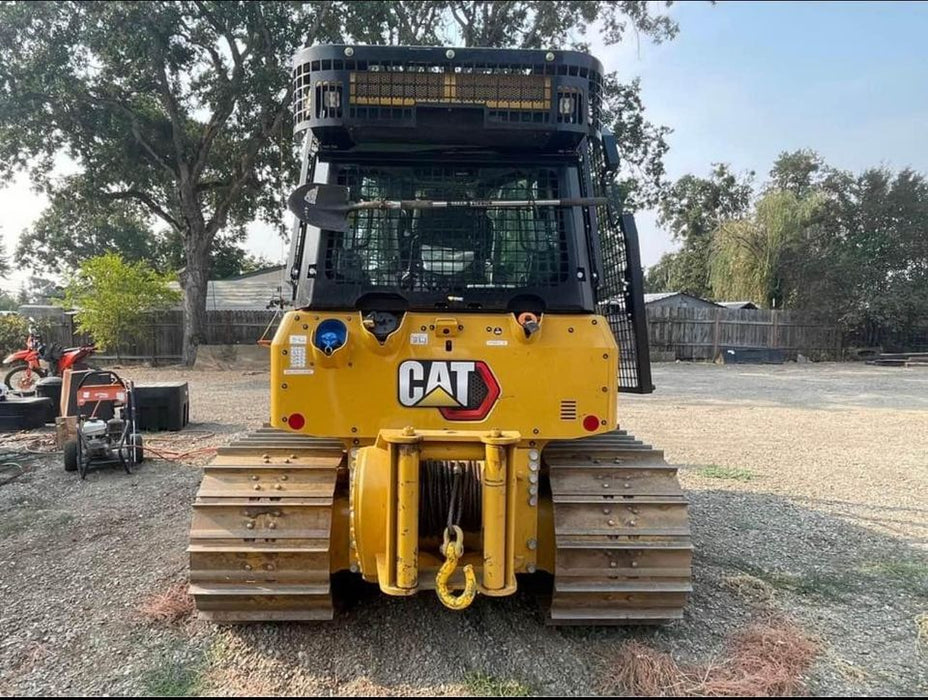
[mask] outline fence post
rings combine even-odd
[[[719,354],[720,334],[720,320],[722,309],[715,309],[713,340],[713,349],[711,361],[715,362]]]
[[[772,311],[772,316],[771,335],[769,343],[770,348],[779,348],[778,337],[778,310],[774,308]]]

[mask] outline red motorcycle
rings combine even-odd
[[[92,368],[84,360],[96,351],[96,347],[92,345],[64,349],[54,343],[49,345],[44,343],[39,333],[35,328],[31,328],[26,343],[26,348],[12,353],[3,359],[3,365],[13,365],[3,380],[10,390],[22,394],[32,393],[38,380],[48,375],[59,376],[68,368],[79,370]]]

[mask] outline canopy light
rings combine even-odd
[[[523,110],[548,110],[552,105],[552,84],[550,76],[500,73],[443,73],[412,71],[392,71],[374,72],[372,65],[369,71],[358,71],[350,73],[350,104],[355,105],[401,107],[422,104],[461,104],[484,105],[492,109]]]
[[[324,98],[325,106],[330,109],[336,109],[341,106],[341,92],[338,90],[329,90],[324,93]]]

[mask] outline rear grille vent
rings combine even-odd
[[[577,402],[574,400],[562,400],[560,404],[560,419],[565,421],[570,420],[577,420]]]

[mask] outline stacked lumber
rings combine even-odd
[[[878,358],[867,361],[867,365],[902,367],[928,367],[928,352],[913,352],[909,353],[881,353]]]

